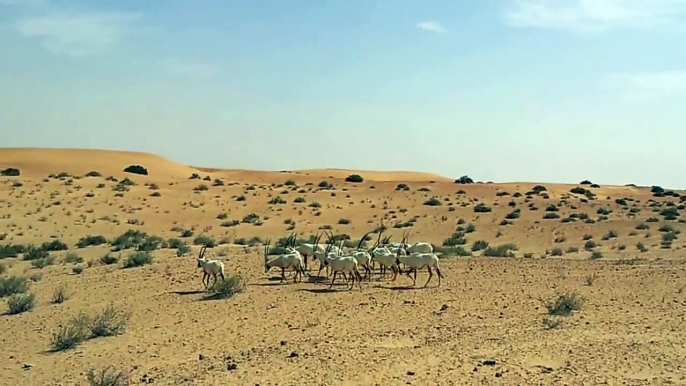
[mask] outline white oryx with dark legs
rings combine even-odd
[[[362,289],[361,283],[362,277],[359,271],[357,259],[351,255],[345,255],[329,256],[329,253],[332,247],[330,246],[335,243],[335,238],[331,234],[329,246],[325,252],[324,259],[324,264],[331,267],[333,273],[333,277],[329,287],[332,288],[338,273],[342,273],[344,276],[347,283],[349,278],[345,277],[347,272],[350,276],[350,285],[349,290],[352,290],[356,277],[358,280],[358,286]]]
[[[212,275],[214,279],[213,285],[215,285],[217,281],[217,275],[219,275],[223,281],[225,279],[224,270],[225,266],[223,262],[219,260],[205,260],[204,256],[206,251],[207,247],[206,245],[202,246],[197,259],[197,268],[203,268],[203,277],[202,282],[207,290],[209,287],[210,275]],[[207,282],[204,281],[207,279]]]
[[[305,274],[303,259],[299,252],[295,251],[280,255],[277,258],[269,259],[270,238],[266,242],[264,249],[264,255],[265,273],[269,272],[270,268],[276,267],[281,268],[281,279],[280,283],[286,282],[285,272],[287,269],[295,271],[294,283],[298,282],[298,276],[302,282],[302,275]],[[294,242],[294,235],[290,235],[286,242],[286,248]]]
[[[394,253],[387,248],[379,245],[386,244],[390,239],[390,235],[382,240],[381,237],[384,232],[379,232],[378,240],[375,244],[370,250],[370,254],[372,258],[372,262],[378,262],[380,271],[380,277],[385,277],[387,267],[390,268],[393,273],[396,274],[396,253]]]
[[[401,263],[408,267],[407,276],[413,280],[413,286],[416,286],[417,271],[421,269],[426,268],[429,274],[427,281],[423,287],[427,287],[429,282],[433,276],[432,268],[435,269],[438,276],[438,286],[440,286],[442,275],[439,265],[439,257],[434,253],[411,253],[406,256],[402,256],[398,253],[396,257],[396,263],[399,269]],[[414,271],[414,279],[409,275]],[[396,280],[397,274],[395,274],[392,280]],[[403,244],[405,240],[403,239]]]

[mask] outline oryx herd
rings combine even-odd
[[[365,249],[362,245],[371,232],[366,233],[355,248],[344,251],[343,239],[325,231],[329,241],[325,244],[318,243],[325,234],[317,234],[312,243],[303,243],[296,246],[297,234],[291,234],[282,245],[286,252],[276,256],[270,256],[271,239],[265,242],[263,253],[265,273],[276,267],[281,269],[281,283],[286,282],[286,271],[294,271],[293,283],[302,282],[302,275],[313,276],[308,273],[308,257],[320,264],[316,277],[321,278],[321,272],[325,269],[326,277],[332,276],[329,288],[333,287],[336,277],[340,274],[348,285],[348,289],[352,290],[356,280],[361,290],[363,278],[359,268],[364,270],[365,277],[370,282],[378,262],[380,278],[387,278],[389,268],[394,282],[399,273],[406,273],[413,281],[412,286],[416,286],[417,271],[424,269],[430,274],[424,286],[426,288],[436,270],[439,286],[443,277],[439,267],[439,253],[435,253],[432,244],[424,242],[407,244],[409,233],[404,233],[401,242],[390,243],[390,236],[382,238],[383,232],[379,232],[377,240],[371,248]],[[198,260],[198,267],[204,270],[203,283],[208,289],[211,274],[217,282],[217,274],[224,280],[224,263],[218,260],[205,260],[204,255],[206,247],[202,247]]]

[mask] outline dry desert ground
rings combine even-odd
[[[118,375],[132,384],[188,385],[686,385],[686,292],[684,241],[685,192],[650,187],[596,185],[589,181],[566,184],[526,183],[464,183],[432,174],[341,170],[263,171],[213,169],[179,165],[171,160],[144,153],[93,150],[0,148],[0,293],[2,297],[0,379],[6,385],[104,385]],[[265,274],[262,243],[269,237],[274,245],[294,231],[304,240],[328,228],[354,246],[363,235],[381,228],[397,242],[407,230],[411,240],[434,243],[443,277],[440,287],[436,277],[423,289],[428,273],[421,269],[415,287],[406,275],[381,278],[378,271],[350,291],[342,280],[328,291],[329,282],[316,279],[318,264],[311,261],[303,281],[280,284],[278,267]],[[206,256],[224,261],[227,280],[206,291],[196,259],[201,245],[210,243]],[[148,175],[125,171],[131,164],[144,167]],[[363,177],[363,182],[345,181],[352,173]],[[371,248],[379,233],[371,233],[366,245]]]

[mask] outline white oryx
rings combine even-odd
[[[270,268],[276,267],[281,268],[281,279],[280,283],[282,283],[286,280],[285,273],[285,269],[295,270],[294,283],[296,283],[299,275],[301,282],[302,280],[302,275],[305,274],[303,259],[299,252],[291,249],[289,253],[283,254],[270,260],[269,256],[270,238],[266,242],[264,249],[264,255],[265,273],[269,272]],[[286,248],[294,242],[294,235],[291,235],[286,242]]]
[[[440,286],[441,280],[443,277],[439,267],[439,257],[434,253],[411,253],[406,256],[397,255],[396,262],[398,269],[401,263],[408,267],[407,276],[413,279],[413,286],[417,285],[416,284],[417,271],[421,269],[426,268],[429,274],[427,281],[424,286],[426,288],[433,275],[432,268],[435,269],[439,280],[438,286]],[[409,276],[414,270],[414,277]],[[397,276],[397,272],[392,279],[395,280]]]

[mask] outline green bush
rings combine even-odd
[[[29,311],[33,308],[36,302],[35,295],[30,293],[14,294],[8,299],[7,303],[9,308],[8,313],[9,315],[13,315]]]
[[[151,255],[147,252],[136,252],[128,257],[124,262],[123,267],[124,269],[138,267],[151,264],[153,260]]]
[[[488,246],[483,252],[483,256],[490,257],[515,257],[514,252],[519,248],[514,244],[505,244],[495,247]]]
[[[246,281],[241,275],[231,275],[222,280],[220,280],[215,283],[209,288],[208,293],[205,297],[206,300],[212,300],[229,298],[244,291],[246,287]]]
[[[77,243],[77,248],[84,248],[90,246],[97,246],[108,243],[107,242],[107,240],[104,236],[100,235],[88,235],[79,239]]]

